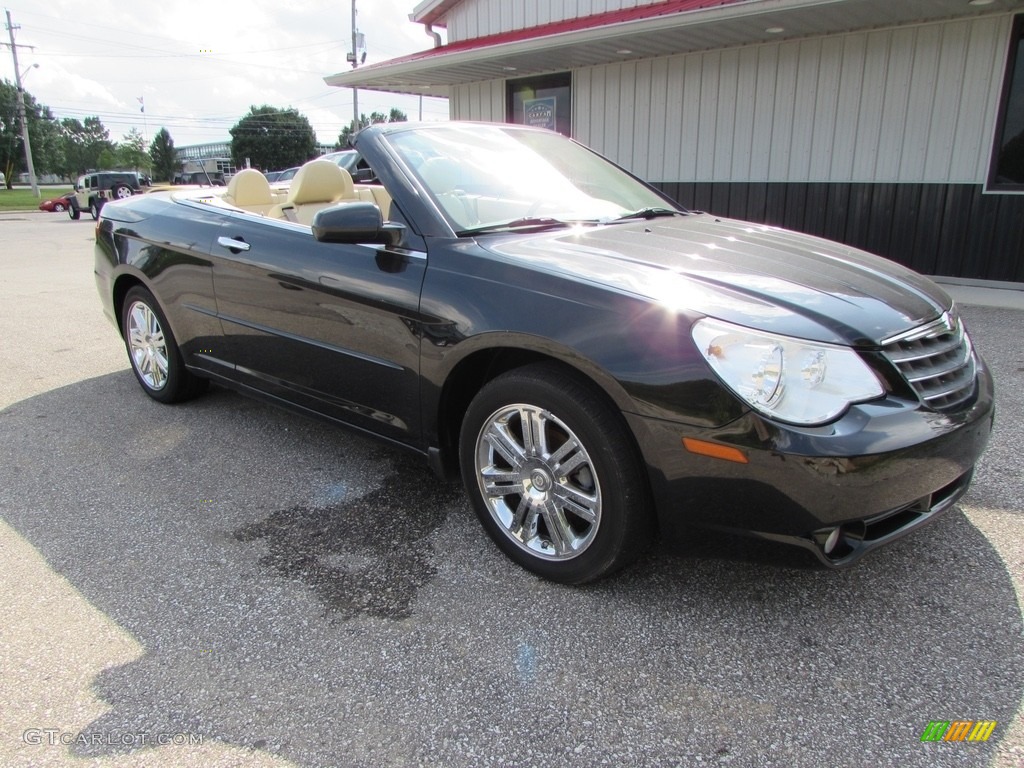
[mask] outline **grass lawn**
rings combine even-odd
[[[33,195],[30,187],[19,187],[9,190],[0,186],[0,211],[14,211],[37,210],[39,203],[43,200],[55,198],[72,191],[71,187],[48,187],[40,187],[41,196],[37,198]]]

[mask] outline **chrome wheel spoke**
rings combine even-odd
[[[558,555],[565,555],[571,553],[574,549],[573,545],[576,538],[571,526],[565,515],[563,510],[553,503],[547,503],[543,511],[543,516],[551,544]]]
[[[578,445],[575,440],[569,439],[562,443],[562,444],[557,450],[550,454],[549,460],[551,464],[557,466],[561,464],[566,457],[574,451],[578,449]]]
[[[596,496],[586,494],[568,485],[562,483],[555,488],[554,494],[562,506],[574,515],[590,523],[595,523],[597,519],[596,509],[598,500]]]
[[[513,494],[522,494],[523,490],[521,475],[515,471],[503,470],[492,466],[484,469],[481,472],[486,494],[491,497],[498,497]]]
[[[155,353],[150,359],[150,377],[154,388],[160,388],[166,380],[166,360]]]
[[[566,441],[556,454],[568,458],[563,462],[560,457],[556,462],[554,454],[552,457],[552,465],[557,469],[557,474],[561,477],[565,477],[569,475],[577,469],[589,462],[589,458],[576,441]]]
[[[545,417],[541,412],[532,408],[524,408],[519,410],[524,452],[527,457],[542,456],[546,454]]]
[[[527,541],[536,537],[537,527],[537,511],[533,509],[526,499],[522,498],[519,503],[512,518],[509,529],[514,535],[518,535],[523,541]]]
[[[515,437],[510,433],[506,424],[494,422],[490,424],[483,438],[513,467],[521,468],[526,458],[525,450],[517,441]]]

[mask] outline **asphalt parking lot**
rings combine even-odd
[[[963,313],[997,380],[997,430],[968,497],[951,514],[842,573],[823,570],[802,553],[747,540],[702,538],[665,544],[618,577],[579,589],[545,583],[514,566],[486,539],[459,487],[440,484],[414,459],[338,429],[279,411],[219,388],[187,406],[160,406],[138,390],[114,328],[102,316],[92,277],[92,223],[52,213],[0,214],[0,766],[695,766],[1024,766],[1022,599],[1024,584],[1024,489],[1018,452],[1023,443],[1024,310],[967,304]],[[921,734],[935,720],[995,720],[997,727],[986,743],[922,743]]]

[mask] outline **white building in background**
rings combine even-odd
[[[880,253],[925,273],[1024,284],[1024,52],[1024,0],[502,0],[424,0],[409,17],[432,31],[447,29],[447,43],[412,55],[326,77],[327,84],[449,98],[452,119],[540,123],[575,137],[690,207],[819,234]]]

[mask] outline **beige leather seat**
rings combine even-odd
[[[292,180],[285,203],[276,206],[269,212],[270,216],[309,225],[317,212],[334,204],[346,200],[355,201],[359,199],[355,192],[351,175],[333,162],[317,159],[303,165]]]
[[[360,185],[355,187],[355,191],[360,200],[374,203],[380,208],[383,220],[387,221],[389,219],[390,209],[392,199],[389,193],[381,185]]]
[[[274,201],[269,184],[265,176],[260,171],[249,168],[241,171],[232,177],[227,187],[224,197],[225,202],[252,212],[265,215],[274,207]]]

